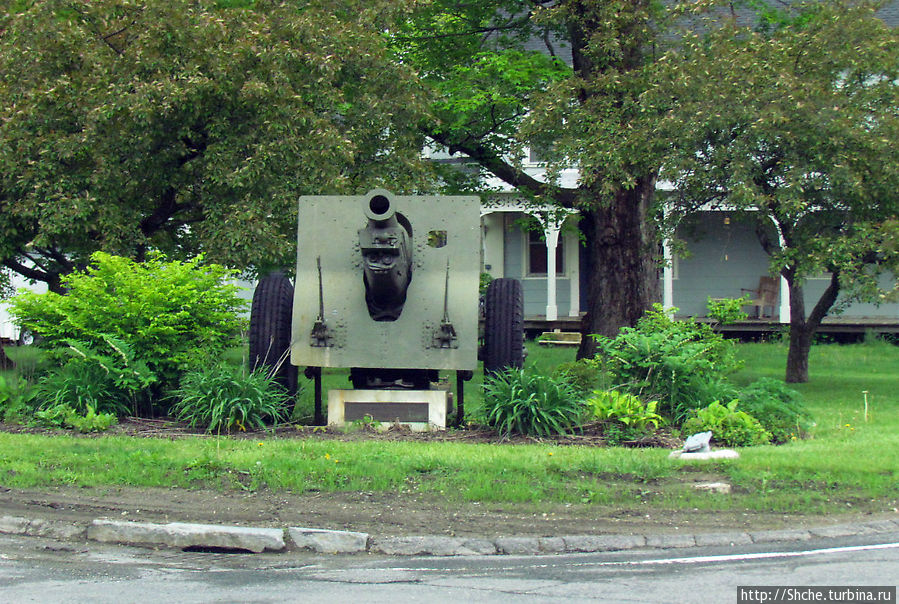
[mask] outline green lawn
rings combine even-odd
[[[0,433],[0,484],[9,487],[37,487],[58,484],[80,485],[167,486],[198,488],[291,490],[295,492],[343,490],[441,494],[451,501],[562,503],[627,507],[637,504],[657,511],[705,509],[830,513],[846,510],[891,510],[899,504],[899,347],[883,344],[815,346],[812,353],[810,383],[797,386],[818,421],[811,438],[783,445],[742,449],[738,460],[692,465],[668,460],[668,450],[588,447],[553,444],[475,444],[455,442],[403,442],[376,440],[324,440],[317,438],[275,438],[262,432],[255,439],[220,437],[171,440],[105,436],[93,438]],[[782,375],[787,351],[781,344],[741,344],[738,351],[746,366],[734,378],[741,382]],[[533,345],[528,361],[546,371],[574,356],[571,349],[543,349]],[[697,480],[720,479],[732,483],[734,491],[729,497],[698,492],[689,486]],[[477,380],[469,383],[467,405],[473,411],[479,403]],[[326,375],[325,387],[348,387],[344,377],[337,372]],[[863,390],[868,392],[868,418],[865,422]],[[311,409],[311,398],[300,403]]]

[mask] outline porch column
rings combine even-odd
[[[565,247],[567,256],[565,264],[569,279],[570,298],[569,313],[569,317],[580,317],[580,289],[579,285],[580,281],[579,270],[579,242],[576,236],[568,235]]]
[[[550,223],[545,227],[544,232],[547,249],[547,295],[546,318],[550,322],[558,319],[556,280],[556,263],[557,249],[559,237],[559,227],[554,223]]]
[[[662,303],[665,310],[669,315],[673,316],[673,310],[674,306],[673,299],[673,256],[671,250],[669,238],[663,239],[663,257],[664,261],[663,274],[663,299]]]
[[[782,276],[780,276],[779,293],[780,298],[779,317],[779,322],[783,324],[789,324],[791,320],[791,314],[789,300],[790,291],[788,281]],[[781,249],[784,249],[785,245],[784,239],[778,227],[778,236]]]

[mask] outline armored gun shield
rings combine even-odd
[[[299,198],[298,253],[292,322],[291,363],[305,366],[453,370],[474,370],[477,364],[478,302],[480,259],[479,198],[472,196],[396,196],[382,189],[360,196],[306,196]]]

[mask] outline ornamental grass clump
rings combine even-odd
[[[584,406],[576,390],[566,380],[536,373],[532,370],[509,368],[484,380],[484,411],[486,423],[493,428],[502,436],[517,434],[543,437],[567,433],[579,425],[584,413]]]
[[[263,368],[248,372],[221,364],[189,370],[182,379],[180,387],[172,392],[172,399],[176,401],[171,408],[172,415],[192,427],[211,433],[226,433],[264,428],[268,425],[284,421],[288,415],[290,398],[284,389]]]

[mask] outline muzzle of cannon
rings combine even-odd
[[[370,317],[376,321],[395,321],[402,313],[412,275],[413,264],[412,259],[413,247],[411,226],[403,215],[398,215],[387,195],[373,195],[364,211],[369,223],[358,231],[359,244],[363,260],[363,281],[365,289],[365,299]]]

